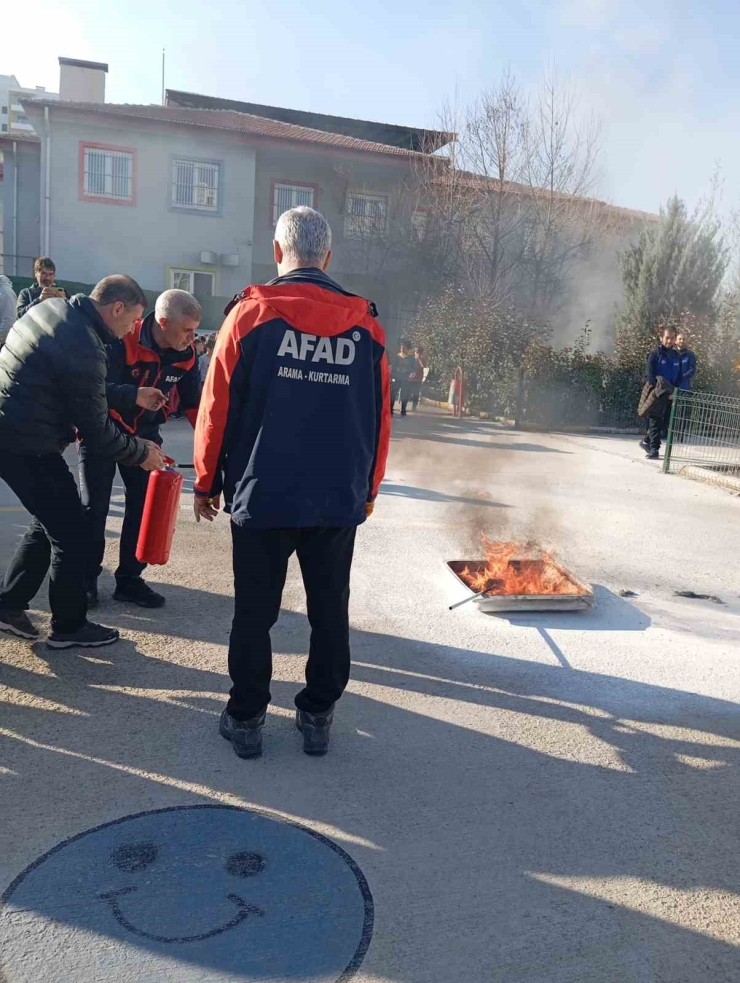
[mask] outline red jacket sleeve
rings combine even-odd
[[[241,356],[241,339],[249,328],[256,309],[255,305],[244,302],[233,307],[220,329],[202,393],[195,427],[194,462],[196,477],[194,488],[195,495],[201,497],[212,497],[220,493],[222,482],[222,460],[224,440],[231,402],[234,397],[231,384],[235,369]]]

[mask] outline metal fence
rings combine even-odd
[[[728,487],[740,491],[740,398],[699,392],[687,392],[679,391],[673,400],[663,467],[664,473],[676,473]]]

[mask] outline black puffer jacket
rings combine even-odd
[[[17,454],[40,455],[58,451],[75,440],[75,428],[94,453],[131,465],[139,465],[147,455],[147,444],[119,431],[109,416],[106,394],[107,355],[105,345],[115,339],[99,315],[92,301],[83,295],[78,295],[71,300],[51,299],[33,306],[11,329],[0,355],[0,448]]]

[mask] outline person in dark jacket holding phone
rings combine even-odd
[[[55,282],[56,268],[55,264],[50,257],[40,257],[35,260],[34,267],[34,275],[36,282],[29,287],[22,289],[17,299],[16,317],[20,318],[32,307],[46,300],[59,298],[68,299],[69,295],[64,287]]]
[[[116,340],[110,345],[107,381],[107,396],[111,419],[121,432],[162,444],[160,428],[166,421],[169,396],[177,388],[182,409],[194,427],[200,398],[200,381],[194,344],[202,313],[200,303],[185,290],[169,289],[158,297],[154,311],[135,324],[133,331],[122,340]],[[119,543],[119,563],[115,573],[116,587],[112,599],[146,608],[159,608],[165,604],[165,597],[152,589],[141,577],[147,565],[137,559],[136,550],[148,486],[148,474],[124,461],[116,461],[100,453],[84,439],[79,446],[80,484],[88,521],[89,551],[86,584],[89,608],[98,604],[97,580],[101,572],[105,548],[105,530],[116,466],[125,488],[125,511]]]
[[[40,634],[25,613],[51,567],[49,596],[52,618],[47,644],[52,648],[91,647],[109,644],[117,640],[118,631],[88,622],[85,590],[86,522],[76,483],[61,453],[79,435],[100,456],[151,471],[163,465],[163,455],[157,445],[120,432],[109,417],[106,393],[107,345],[128,333],[144,308],[146,298],[138,284],[128,276],[110,276],[99,282],[88,297],[79,294],[70,301],[57,298],[33,306],[11,329],[0,355],[0,474],[34,519],[9,564],[0,589],[0,629],[31,640]]]
[[[350,673],[349,618],[350,573],[357,527],[371,515],[385,468],[390,436],[390,387],[384,335],[373,304],[342,289],[326,272],[331,258],[331,230],[323,215],[304,205],[282,213],[275,230],[274,252],[279,277],[264,286],[250,286],[234,299],[219,335],[206,381],[196,428],[194,506],[197,519],[213,520],[221,493],[231,520],[235,590],[235,611],[229,644],[230,699],[220,718],[220,731],[241,758],[259,756],[272,671],[271,630],[277,619],[290,556],[296,552],[303,576],[311,634],[305,686],[296,696],[296,721],[307,755],[326,754],[335,705],[346,687]]]
[[[659,379],[663,380],[661,396],[652,401],[647,416],[647,436],[640,443],[648,459],[658,459],[662,434],[667,425],[672,391],[680,385],[682,377],[681,359],[676,348],[676,329],[667,325],[663,330],[660,343],[649,353],[646,368],[646,388],[655,388]]]

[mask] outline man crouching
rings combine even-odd
[[[305,686],[296,697],[296,721],[306,754],[326,754],[335,705],[348,683],[350,672],[349,617],[350,574],[356,529],[371,513],[385,468],[390,432],[390,391],[384,332],[376,320],[374,304],[347,292],[325,274],[331,258],[331,231],[323,215],[303,205],[283,213],[275,230],[274,253],[279,276],[265,286],[250,286],[236,297],[219,334],[206,381],[196,429],[195,454],[195,517],[214,520],[217,496],[223,493],[232,528],[235,606],[228,657],[232,688],[219,728],[240,758],[258,757],[262,750],[262,730],[271,696],[272,655],[270,631],[277,620],[290,556],[296,552],[304,582],[311,633]]]

